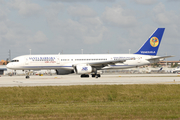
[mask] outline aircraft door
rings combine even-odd
[[[141,62],[142,57],[138,57],[138,63],[142,63]]]
[[[25,57],[25,65],[29,65],[29,61],[28,57]]]
[[[60,57],[58,56],[57,55],[57,59],[56,63],[59,64],[60,64]]]

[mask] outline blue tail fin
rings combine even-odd
[[[161,41],[165,28],[158,28],[150,37],[138,51],[139,52],[134,53],[134,54],[149,55],[156,55],[158,51],[158,49],[160,45]]]

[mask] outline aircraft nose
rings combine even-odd
[[[12,67],[12,63],[9,63],[5,66],[9,69],[13,68]]]

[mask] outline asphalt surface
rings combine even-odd
[[[1,76],[0,79],[0,87],[4,87],[27,86],[61,86],[80,85],[118,85],[137,84],[180,84],[180,75],[178,74],[125,74],[123,75],[101,75],[101,77],[99,78],[91,78],[93,77],[85,78],[80,78],[80,76],[78,75],[63,75],[43,76],[30,76],[29,80],[24,77],[26,76]]]

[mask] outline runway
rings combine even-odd
[[[30,78],[29,79],[25,79],[25,76],[1,76],[0,79],[0,87],[5,87],[32,86],[61,86],[80,85],[119,85],[138,84],[180,84],[180,75],[178,74],[125,74],[121,75],[103,75],[99,78],[91,78],[93,77],[85,78],[80,78],[80,76],[78,75],[63,75],[43,76],[30,76]]]

